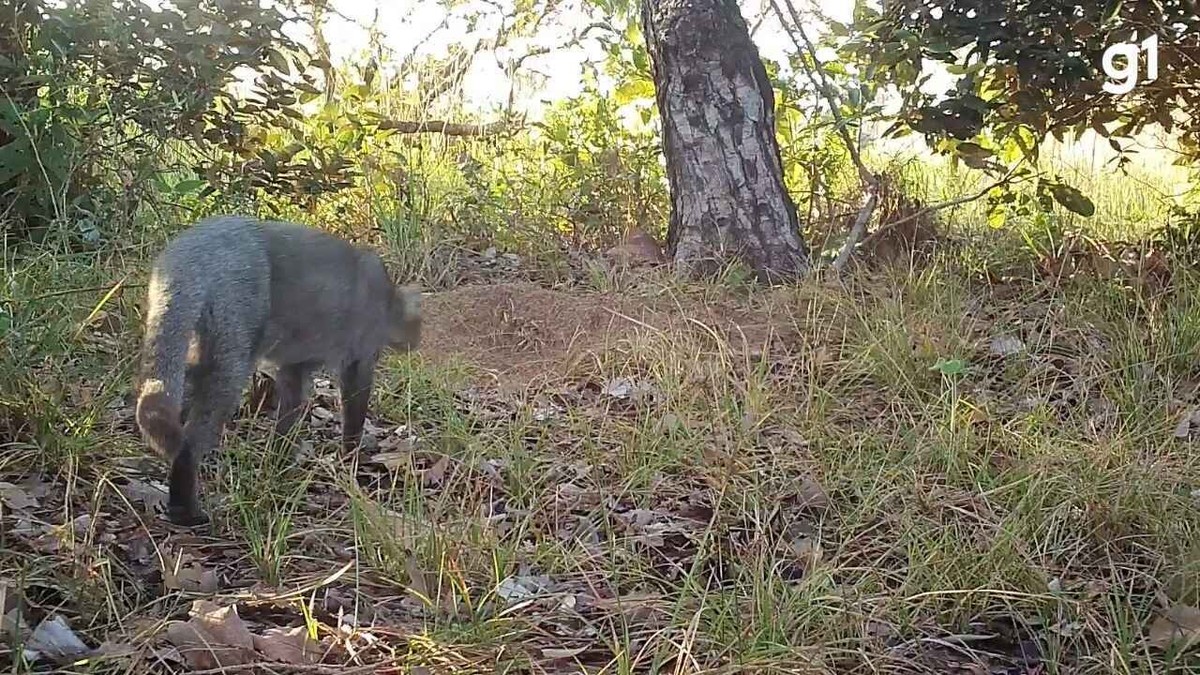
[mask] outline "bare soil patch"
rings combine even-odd
[[[793,341],[796,337],[790,323],[775,319],[783,309],[768,300],[754,307],[739,306],[733,297],[701,299],[664,294],[656,296],[553,290],[525,282],[463,287],[427,296],[424,300],[424,321],[421,354],[435,362],[457,359],[469,363],[498,381],[501,387],[519,387],[564,377],[575,364],[643,331],[672,331],[684,324],[710,329],[729,340],[733,345],[756,349],[769,340]]]

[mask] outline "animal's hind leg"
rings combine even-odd
[[[197,482],[199,462],[207,453],[220,445],[222,432],[237,410],[243,388],[252,370],[252,360],[249,347],[232,335],[213,335],[211,342],[212,349],[204,351],[204,357],[194,372],[196,376],[192,384],[192,394],[180,452],[172,461],[168,515],[172,521],[182,525],[202,524],[208,520],[199,504]]]
[[[205,361],[204,356],[206,350],[211,350],[212,345],[202,345],[201,341],[195,334],[189,342],[185,372],[183,396],[180,408],[180,426],[184,425],[188,417],[189,406],[195,395],[195,388],[200,380],[204,378],[209,366]]]

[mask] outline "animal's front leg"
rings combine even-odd
[[[340,380],[340,386],[342,398],[343,434],[343,449],[348,452],[356,449],[360,441],[373,384],[374,359],[360,359],[349,364],[342,369]]]

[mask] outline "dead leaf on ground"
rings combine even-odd
[[[1190,436],[1193,425],[1200,421],[1200,407],[1195,407],[1186,411],[1181,417],[1178,422],[1174,432],[1175,439],[1187,440]]]
[[[1175,605],[1153,623],[1149,630],[1147,639],[1150,645],[1165,650],[1173,646],[1181,651],[1185,651],[1200,644],[1200,610],[1194,607],[1182,605]]]
[[[601,390],[604,395],[619,398],[627,398],[633,390],[634,384],[628,379],[621,378],[608,381]]]
[[[166,488],[136,479],[131,479],[120,488],[122,492],[130,502],[143,504],[149,514],[165,508],[168,496]]]
[[[823,510],[828,508],[830,504],[828,495],[822,486],[814,479],[810,477],[804,477],[797,491],[798,504],[801,508],[805,508],[817,510]]]
[[[668,433],[674,431],[686,429],[686,425],[682,422],[678,416],[673,413],[667,412],[657,421],[657,432],[662,433]]]
[[[380,439],[385,436],[387,432],[373,423],[369,418],[365,418],[359,443],[362,450],[374,450],[378,448]]]
[[[803,568],[807,570],[812,568],[819,564],[823,556],[823,549],[819,542],[815,538],[808,536],[799,536],[792,540],[791,545],[792,551]]]
[[[800,432],[795,429],[788,427],[774,427],[763,430],[762,435],[768,442],[769,447],[776,449],[788,449],[796,451],[802,450],[808,447],[808,442]]]
[[[425,485],[439,485],[444,481],[446,472],[450,463],[450,457],[447,455],[442,455],[434,464],[427,469],[421,472],[422,480]]]
[[[415,439],[411,436],[406,434],[402,435],[399,429],[379,439],[376,445],[379,450],[384,451],[382,454],[408,454],[414,451]]]
[[[139,653],[139,648],[129,643],[124,642],[105,641],[93,652],[97,656],[113,659],[133,657]]]
[[[179,651],[181,655],[193,669],[215,669],[247,664],[255,660],[254,637],[237,613],[235,606],[222,607],[210,601],[198,600],[193,603],[190,619],[186,622],[176,621],[167,626],[167,638]]]
[[[82,641],[69,626],[64,618],[58,615],[54,615],[47,618],[38,625],[24,646],[27,651],[58,661],[73,659],[92,653],[93,650]]]
[[[518,602],[536,597],[550,588],[551,584],[549,577],[542,575],[537,576],[529,575],[520,575],[516,576],[510,576],[501,581],[497,589],[497,595],[509,602]]]
[[[544,648],[541,650],[543,658],[552,659],[569,659],[588,651],[589,646],[575,648]]]
[[[37,508],[39,504],[37,500],[22,487],[7,482],[0,482],[0,501],[2,501],[10,508],[14,510],[21,511]]]
[[[327,378],[319,377],[315,377],[312,383],[312,398],[320,400],[334,400],[338,392],[338,388],[333,381]]]
[[[1026,350],[1026,346],[1020,338],[1012,335],[1000,335],[993,338],[989,344],[989,352],[993,355],[1002,357],[1006,357],[1018,354]]]
[[[553,402],[550,402],[536,406],[533,412],[533,420],[539,422],[544,422],[555,418],[565,412],[565,408]]]
[[[206,568],[184,552],[177,557],[168,558],[168,567],[162,570],[164,587],[170,590],[178,590],[188,592],[215,593],[219,588],[219,581],[215,571]]]
[[[267,658],[273,661],[295,665],[310,665],[319,663],[323,650],[322,645],[310,637],[304,626],[290,628],[274,628],[266,630],[262,635],[252,635],[253,646]]]
[[[370,463],[380,465],[389,471],[398,471],[403,467],[408,465],[411,459],[411,452],[403,451],[377,453],[370,458]]]
[[[577,598],[577,603],[582,606],[606,614],[619,614],[629,621],[643,622],[666,617],[668,603],[660,596],[654,593],[633,593],[627,595],[610,598]]]
[[[608,397],[619,399],[627,399],[636,402],[654,397],[657,393],[657,389],[653,383],[646,381],[636,381],[629,378],[615,378],[607,381],[601,388],[601,394]]]
[[[312,426],[317,427],[324,426],[333,422],[336,416],[334,412],[327,408],[322,406],[317,405],[312,407],[309,413],[312,419]]]
[[[556,504],[560,509],[568,510],[591,509],[599,505],[603,499],[599,490],[581,487],[573,483],[562,483],[557,486],[554,498]]]

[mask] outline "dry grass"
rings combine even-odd
[[[357,457],[338,457],[333,396],[320,387],[305,433],[313,448],[298,466],[263,452],[264,426],[246,418],[230,432],[204,483],[215,525],[197,534],[169,528],[153,512],[163,474],[132,433],[126,399],[138,292],[116,300],[76,340],[70,337],[104,291],[13,302],[15,359],[4,373],[0,499],[0,575],[32,626],[54,612],[107,656],[69,667],[71,672],[188,671],[178,625],[198,598],[238,610],[213,616],[210,643],[257,638],[231,662],[273,660],[269,672],[581,672],[1185,673],[1200,667],[1196,659],[1149,645],[1150,628],[1167,607],[1200,606],[1200,452],[1174,435],[1181,415],[1196,402],[1194,357],[1200,337],[1200,302],[1194,280],[1177,278],[1174,294],[1152,306],[1109,284],[979,286],[942,263],[919,273],[861,277],[848,285],[759,290],[737,284],[692,286],[650,281],[612,294],[506,285],[458,289],[431,298],[427,349],[385,363],[370,448]],[[78,287],[96,286],[94,274],[39,265],[9,272],[12,298],[34,298],[48,276]],[[324,665],[296,655],[307,638]]]

